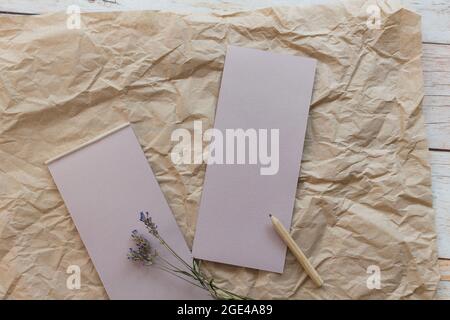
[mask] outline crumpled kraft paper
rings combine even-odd
[[[67,29],[65,13],[31,17],[0,16],[0,298],[107,298],[98,276],[46,167],[44,161],[129,120],[135,131],[188,243],[192,243],[206,165],[174,165],[170,159],[172,130],[183,127],[193,130],[193,120],[202,120],[204,129],[212,127],[227,44],[316,58],[318,66],[295,205],[292,233],[326,282],[323,288],[316,288],[289,252],[283,275],[205,262],[202,267],[223,287],[254,298],[354,298],[432,298],[439,279],[427,148],[421,106],[423,95],[422,81],[420,17],[409,11],[394,7],[388,2],[380,1],[382,29],[369,29],[366,7],[374,1],[352,1],[330,6],[264,9],[246,12],[199,14],[181,14],[157,12],[83,13],[81,29]],[[80,290],[69,290],[66,285],[69,265],[81,266],[81,286]]]

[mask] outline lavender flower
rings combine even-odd
[[[128,259],[133,261],[140,262],[144,265],[153,265],[154,261],[157,256],[157,250],[153,249],[149,241],[139,234],[137,230],[133,230],[131,236],[135,243],[138,249],[129,248]]]
[[[151,234],[156,237],[160,236],[159,235],[157,230],[157,226],[152,220],[151,216],[149,216],[148,212],[140,212],[140,221],[142,221],[145,225],[150,234]]]
[[[178,255],[165,241],[160,235],[157,229],[157,226],[147,212],[140,212],[139,220],[144,223],[149,234],[158,240],[163,247],[175,257],[179,265],[168,260],[162,256],[153,248],[148,240],[139,234],[137,230],[133,230],[131,236],[136,245],[136,249],[130,248],[128,254],[128,259],[134,262],[139,262],[146,266],[152,266],[167,272],[193,285],[201,288],[209,292],[214,299],[226,299],[241,300],[249,298],[238,295],[216,286],[213,279],[209,279],[200,271],[200,262],[194,259],[191,265]]]

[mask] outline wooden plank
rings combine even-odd
[[[409,8],[418,13],[422,16],[423,42],[435,43],[450,44],[450,1],[444,0],[402,0],[402,3],[405,7]]]
[[[440,258],[445,258],[450,259],[450,152],[435,151],[431,151],[432,182],[433,198],[434,206],[436,214],[436,225],[438,237],[438,253]]]
[[[443,149],[447,150],[450,149],[450,96],[425,96],[423,104],[423,108],[426,126],[427,134],[428,144],[431,149]],[[450,170],[449,166],[448,170]]]
[[[439,284],[436,296],[436,300],[450,300],[450,282],[442,281]]]
[[[450,150],[450,45],[423,44],[423,55],[422,59],[423,63],[425,96],[423,104],[424,113],[427,130],[429,147],[432,149],[446,149]]]
[[[440,259],[439,261],[441,277],[441,280],[444,281],[450,282],[450,260],[448,259]]]
[[[450,300],[450,260],[446,260],[442,259],[439,261],[440,267],[441,279],[437,292],[436,299],[443,300]]]
[[[37,0],[33,1],[25,0],[2,0],[0,4],[0,12],[17,13],[30,13],[35,14],[62,11],[66,12],[67,8],[71,5],[75,5],[80,6],[81,12],[102,11],[107,11],[113,7],[112,3],[101,1],[77,0]]]
[[[28,0],[2,0],[0,4],[0,11],[8,12],[29,13],[38,14],[61,11],[66,11],[69,5],[78,5],[82,12],[111,11],[149,10],[163,10],[178,11],[201,12],[209,11],[220,1],[216,0],[209,0],[209,2],[192,0],[174,0],[170,1],[164,0],[108,0],[106,1],[100,0],[36,0],[32,1]],[[287,2],[283,0],[274,0],[274,3]],[[230,3],[239,3],[239,0],[231,0]],[[309,0],[296,0],[301,3]]]
[[[424,68],[424,86],[425,94],[431,96],[446,96],[450,97],[450,70],[442,69],[439,71],[435,70],[431,71],[428,69]],[[450,48],[450,45],[444,45],[446,46]]]
[[[450,97],[450,45],[436,44],[423,44],[423,54],[422,58],[424,77],[424,84],[425,94],[429,96],[446,96]]]

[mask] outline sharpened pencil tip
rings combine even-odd
[[[270,219],[272,216],[272,214],[269,214]]]

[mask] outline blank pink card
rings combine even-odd
[[[247,153],[247,161],[209,164],[207,168],[193,248],[194,257],[233,265],[283,273],[286,251],[286,247],[275,232],[268,215],[273,214],[289,229],[291,222],[309,110],[314,80],[316,61],[312,59],[251,49],[229,46],[227,52],[214,125],[226,137],[226,129],[237,129],[250,130],[257,133],[267,130],[267,137],[271,136],[270,132],[279,130],[278,157],[278,169],[276,162],[269,168],[260,158],[256,164],[249,161],[250,157]],[[277,149],[270,141],[266,147],[273,152]],[[263,142],[260,135],[258,143]]]
[[[152,266],[146,267],[127,260],[128,248],[133,246],[130,236],[132,230],[137,229],[150,241],[165,258],[176,263],[172,256],[165,251],[155,239],[148,235],[139,219],[139,211],[148,211],[157,225],[159,232],[178,254],[190,263],[192,256],[176,222],[130,125],[124,125],[109,133],[64,155],[49,161],[48,167],[70,213],[107,292],[111,299],[205,299],[209,297],[205,291]]]

